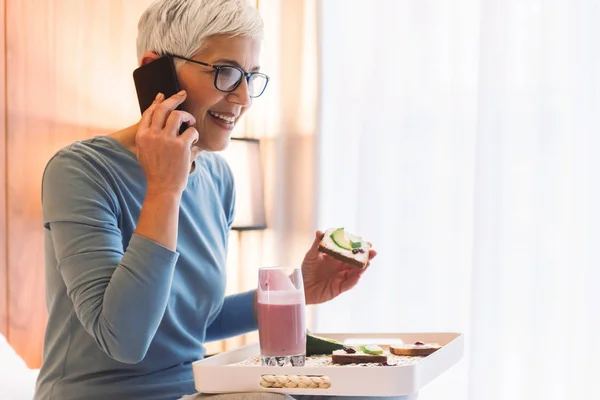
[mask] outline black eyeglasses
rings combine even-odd
[[[229,93],[235,91],[239,86],[243,78],[245,78],[248,86],[249,94],[251,98],[256,98],[262,95],[266,88],[269,81],[269,77],[266,74],[258,72],[246,72],[239,67],[228,65],[215,65],[171,54],[170,57],[181,59],[193,63],[213,68],[215,71],[214,84],[216,89],[222,92]]]

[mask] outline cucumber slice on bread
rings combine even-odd
[[[332,232],[330,238],[331,236],[332,241],[339,247],[343,249],[349,250],[353,249],[352,244],[347,236],[344,228],[338,228]]]
[[[367,345],[363,346],[363,352],[366,354],[378,355],[383,354],[384,351],[383,350],[380,346],[376,345]]]

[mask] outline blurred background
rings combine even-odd
[[[228,293],[255,288],[257,267],[268,265],[297,265],[312,242],[315,230],[343,226],[371,241],[380,254],[356,288],[327,304],[311,308],[309,325],[312,331],[361,333],[464,332],[467,352],[461,362],[421,391],[419,400],[600,399],[600,268],[597,261],[600,238],[600,64],[600,1],[584,0],[249,0],[260,9],[266,28],[261,65],[272,80],[266,93],[256,101],[234,133],[237,137],[259,139],[266,228],[232,231],[228,271]],[[40,366],[44,327],[46,322],[40,184],[44,165],[57,150],[70,143],[123,128],[140,119],[131,72],[137,67],[135,48],[137,19],[152,0],[0,0],[0,155],[0,331],[31,370]],[[255,333],[208,345],[210,352],[224,351],[258,339]]]

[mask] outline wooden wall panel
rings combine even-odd
[[[8,291],[7,282],[7,256],[6,235],[7,223],[6,219],[7,215],[6,204],[6,110],[5,96],[6,94],[5,87],[5,17],[4,13],[5,9],[5,0],[0,0],[0,334],[7,335],[7,329],[8,320],[7,309]]]
[[[131,73],[136,66],[135,42],[138,17],[152,0],[5,0],[6,4],[6,25],[7,139],[6,143],[7,163],[8,257],[8,333],[9,341],[30,367],[39,367],[46,319],[44,287],[43,229],[41,215],[40,186],[43,170],[50,157],[60,148],[74,141],[122,128],[137,121],[139,114]]]
[[[139,120],[139,112],[132,77],[133,69],[137,66],[135,42],[138,18],[152,0],[0,0],[0,146],[0,332],[5,333],[11,344],[32,368],[40,367],[46,316],[44,284],[43,232],[40,188],[43,170],[48,160],[58,149],[75,141],[122,128]],[[213,343],[221,349],[222,343]],[[259,0],[249,0],[257,5]]]

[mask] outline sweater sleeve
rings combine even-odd
[[[219,314],[215,318],[207,328],[206,337],[206,341],[220,340],[249,332],[257,329],[257,322],[254,310],[254,298],[255,290],[226,296]],[[228,164],[220,155],[215,158],[218,165],[219,177],[217,181],[221,183],[222,187],[223,206],[228,218],[228,229],[230,230],[235,218],[235,205],[236,201],[235,182],[232,170]],[[216,168],[212,168],[214,174]]]
[[[75,153],[67,152],[56,155],[46,167],[42,184],[42,201],[45,228],[49,230],[57,262],[57,267],[64,281],[67,294],[71,298],[76,315],[85,329],[108,356],[122,363],[137,363],[143,359],[157,330],[166,308],[178,254],[148,239],[134,234],[131,238],[123,238],[118,226],[117,207],[115,197],[93,163]]]
[[[210,341],[219,340],[246,333],[258,329],[257,321],[254,312],[254,298],[255,290],[232,295],[225,297],[222,309],[213,322],[209,325],[206,335],[206,341]]]

